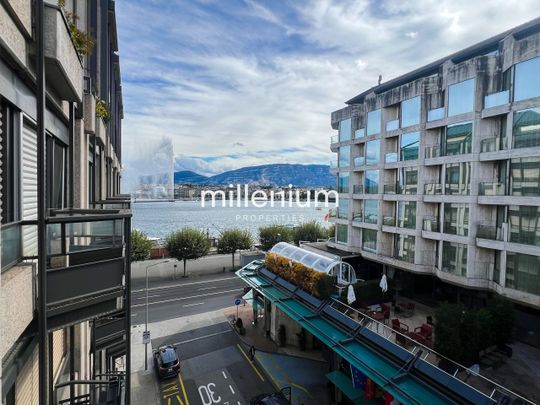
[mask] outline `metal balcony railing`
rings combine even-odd
[[[77,380],[60,383],[55,385],[53,403],[60,405],[69,405],[73,404],[82,405],[93,405],[97,404],[120,405],[125,402],[126,387],[125,384],[125,373],[118,372],[101,376],[101,375],[92,380]],[[70,389],[74,392],[89,392],[86,394],[75,395],[72,397],[68,395],[66,399],[60,394]]]
[[[398,153],[396,152],[390,152],[385,154],[385,163],[394,163],[398,162]]]
[[[354,158],[354,167],[360,167],[365,165],[366,163],[365,157],[363,156],[358,156]]]
[[[440,146],[427,146],[425,149],[425,158],[427,159],[440,157],[441,155],[441,151]]]
[[[388,121],[386,124],[386,132],[398,130],[399,128],[399,119],[393,119],[395,120]]]
[[[360,129],[356,129],[354,133],[354,137],[355,139],[359,139],[365,137],[365,128],[358,128]]]
[[[504,183],[496,182],[482,182],[480,183],[479,184],[479,195],[488,196],[502,196],[506,194],[506,188]]]
[[[438,183],[426,183],[424,186],[424,194],[427,195],[441,195],[442,193],[442,184]]]
[[[424,231],[435,232],[440,232],[440,230],[439,221],[437,217],[429,216],[423,218],[423,229]]]
[[[489,152],[493,152],[501,150],[504,150],[508,148],[508,138],[504,137],[502,138],[498,136],[496,137],[492,137],[485,139],[481,140],[480,149],[482,153]]]
[[[445,114],[445,109],[446,108],[443,107],[434,109],[428,111],[428,116],[427,121],[429,122],[439,120],[444,118]]]
[[[500,226],[488,225],[484,224],[480,224],[477,226],[477,230],[476,237],[478,238],[492,240],[503,241],[504,239],[503,228]]]
[[[505,90],[503,91],[484,96],[484,108],[490,108],[502,105],[509,103],[509,100],[510,94],[509,90]]]
[[[353,185],[353,194],[364,194],[364,186],[361,184],[355,184],[357,185]]]

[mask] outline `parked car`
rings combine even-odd
[[[251,405],[291,405],[291,403],[282,392],[275,392],[277,393],[266,394],[262,394],[252,398],[249,403]]]
[[[171,345],[166,345],[168,346],[163,346],[154,351],[154,362],[155,368],[158,378],[162,379],[174,377],[178,375],[180,368],[180,362],[175,347]]]

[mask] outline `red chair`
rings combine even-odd
[[[392,328],[395,331],[399,333],[396,333],[396,343],[403,345],[407,344],[406,343],[406,339],[404,335],[408,335],[409,333],[409,327],[398,319],[396,318],[395,318],[391,320]]]
[[[384,315],[384,323],[387,323],[390,318],[390,315],[391,307],[385,304],[381,304],[381,311]]]
[[[414,331],[414,332],[419,334],[425,338],[427,340],[432,338],[433,330],[432,326],[431,326],[427,324],[423,324],[420,326],[415,328]]]

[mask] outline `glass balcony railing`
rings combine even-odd
[[[370,224],[377,224],[378,220],[378,218],[377,214],[368,214],[364,215],[364,222]]]
[[[507,149],[507,146],[508,142],[506,137],[501,138],[499,137],[492,137],[485,139],[481,140],[480,148],[481,152],[481,153],[488,152],[493,152]]]
[[[445,110],[444,107],[440,107],[442,108],[433,109],[428,111],[428,117],[427,121],[429,122],[438,120],[443,119],[445,114]]]
[[[399,119],[395,119],[395,120],[388,121],[386,124],[386,130],[387,132],[392,131],[399,129]]]
[[[424,194],[427,195],[441,195],[442,193],[442,184],[438,183],[426,183],[424,186]]]
[[[424,231],[435,232],[440,232],[440,230],[439,221],[437,217],[429,216],[423,218],[423,229]]]
[[[389,183],[391,184],[386,184],[383,186],[384,194],[395,194],[398,192],[398,188],[397,184],[393,183]]]
[[[479,224],[477,227],[477,231],[476,238],[501,241],[505,239],[504,238],[502,227],[499,227],[491,225]]]
[[[534,176],[530,180],[526,181],[517,181],[512,179],[511,195],[518,196],[540,196],[540,180]]]
[[[510,226],[509,240],[510,242],[535,246],[540,246],[540,227],[534,226]]]
[[[502,105],[509,103],[509,98],[510,94],[509,90],[504,90],[506,91],[503,91],[484,96],[484,108],[490,108]]]
[[[352,221],[361,222],[363,222],[363,215],[361,211],[355,211],[357,212],[353,212]]]
[[[331,136],[330,140],[330,144],[333,145],[339,143],[339,136],[337,135],[333,135],[335,136]]]
[[[451,183],[445,185],[445,194],[448,195],[469,195],[470,193],[470,184],[463,184]]]
[[[394,258],[395,259],[410,263],[414,263],[414,259],[415,253],[414,251],[407,250],[405,251],[399,252],[395,252],[393,256]]]
[[[388,226],[396,226],[396,218],[393,216],[384,216],[383,219],[383,225]]]
[[[330,169],[337,169],[338,167],[338,162],[336,161],[330,161]]]
[[[360,167],[365,165],[366,163],[365,157],[363,156],[358,156],[354,158],[354,167]]]
[[[1,256],[2,270],[10,267],[20,261],[22,257],[22,241],[21,226],[18,222],[1,226],[1,238],[2,242],[1,251]]]
[[[385,154],[385,163],[396,163],[398,160],[398,153],[396,152],[390,152]]]
[[[353,185],[353,194],[364,194],[364,186],[362,185]]]
[[[540,132],[537,128],[536,131],[531,131],[533,132],[527,133],[515,134],[513,140],[514,148],[519,148],[536,147],[540,146]],[[531,127],[535,127],[532,124]]]
[[[361,129],[356,129],[354,133],[354,138],[357,139],[363,138],[365,135],[365,128],[359,128]]]
[[[482,182],[480,183],[479,184],[479,195],[488,196],[502,196],[506,194],[506,188],[504,183],[496,182]]]
[[[427,159],[440,157],[441,155],[441,151],[440,146],[427,146],[425,149],[425,158]]]

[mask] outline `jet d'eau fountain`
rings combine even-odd
[[[172,141],[171,137],[163,137],[158,143],[143,142],[136,147],[132,147],[126,160],[128,161],[124,168],[124,176],[123,183],[125,187],[124,192],[131,194],[137,200],[174,200],[174,153]]]

